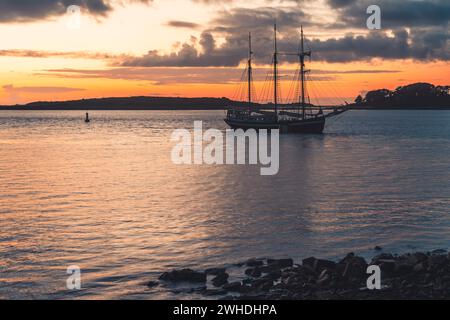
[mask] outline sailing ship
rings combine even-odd
[[[326,123],[326,119],[343,113],[348,110],[346,106],[318,107],[306,102],[306,75],[309,71],[306,68],[306,58],[311,56],[311,51],[305,51],[304,44],[304,40],[303,27],[301,27],[301,35],[299,52],[295,53],[281,53],[278,51],[277,36],[277,27],[275,23],[274,28],[273,78],[273,107],[263,107],[253,103],[252,75],[253,71],[252,62],[253,55],[251,34],[249,34],[249,50],[247,72],[247,94],[248,104],[237,106],[230,106],[227,111],[227,115],[224,121],[233,129],[242,129],[246,130],[251,129],[279,129],[281,133],[314,133],[319,134],[323,133]],[[279,72],[278,67],[280,55],[293,55],[298,56],[300,66],[299,70],[300,92],[299,100],[295,106],[284,106],[279,103]],[[324,110],[331,111],[325,114]]]

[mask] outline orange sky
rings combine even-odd
[[[0,22],[1,39],[0,46],[0,104],[12,104],[43,100],[63,100],[98,97],[144,95],[233,97],[242,70],[238,68],[207,67],[120,67],[116,62],[124,56],[141,56],[152,50],[157,50],[163,55],[179,49],[181,43],[188,42],[191,37],[199,38],[202,31],[210,26],[210,21],[222,10],[230,10],[236,5],[231,3],[219,6],[207,5],[187,0],[156,1],[149,5],[135,3],[117,7],[106,16],[94,17],[85,14],[81,15],[80,28],[70,28],[67,24],[68,15],[58,15],[27,22]],[[446,61],[439,61],[404,59],[370,59],[360,62],[332,63],[314,61],[314,54],[308,66],[312,70],[311,77],[316,80],[308,87],[311,101],[330,102],[351,101],[359,94],[374,89],[383,88],[394,89],[398,86],[415,82],[428,82],[438,85],[448,85],[450,81],[450,64]],[[315,37],[325,39],[330,36],[341,37],[351,30],[327,30],[327,35],[321,33],[319,25],[305,30]],[[332,16],[320,0],[318,5],[311,6],[311,15],[322,13],[323,18],[332,20]],[[196,23],[193,27],[187,28],[170,26],[167,21],[182,21]],[[255,75],[256,88],[261,90],[265,72]],[[248,3],[247,8],[256,8],[265,5],[265,1],[256,0]],[[289,92],[290,82],[285,81],[282,85],[282,92]],[[296,69],[295,65],[284,64],[282,69]],[[218,33],[216,40],[219,47],[224,40]],[[263,65],[256,65],[255,69],[268,67]],[[278,21],[282,27],[284,21]],[[244,44],[242,52],[247,50]]]

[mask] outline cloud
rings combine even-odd
[[[200,25],[195,23],[184,21],[173,20],[167,22],[166,25],[170,27],[181,28],[195,29],[199,27],[200,27]]]
[[[180,68],[145,68],[124,67],[120,68],[100,69],[52,69],[39,73],[34,74],[39,76],[83,79],[90,78],[115,79],[150,82],[155,85],[170,84],[198,84],[202,83],[229,84],[235,83],[240,77],[242,70],[235,68],[211,68],[195,67],[178,69]],[[319,81],[334,80],[339,74],[363,74],[386,73],[397,73],[400,71],[394,70],[373,69],[359,70],[332,70],[320,69],[311,71],[317,76],[312,80]],[[254,77],[255,81],[261,81],[265,79],[268,72],[271,72],[271,68],[265,67],[258,67],[254,69]],[[292,79],[295,70],[288,70],[282,69],[281,74],[282,78],[288,80]]]
[[[68,52],[60,51],[31,50],[15,49],[7,49],[5,50],[0,50],[0,56],[7,57],[15,57],[38,58],[50,58],[54,57],[59,58],[90,59],[100,59],[104,60],[113,59],[118,59],[123,56],[118,55],[114,55],[106,53],[97,52],[77,51],[66,51]]]
[[[307,24],[309,20],[308,16],[296,7],[282,7],[276,8],[265,7],[256,9],[237,8],[219,12],[217,18],[213,20],[209,29],[203,31],[198,42],[192,41],[183,43],[178,51],[163,55],[154,49],[139,57],[126,57],[120,65],[128,67],[201,67],[236,67],[247,56],[248,40],[248,30],[255,34],[254,41],[256,61],[267,62],[267,57],[266,53],[272,51],[273,27],[274,22],[278,20],[283,27],[280,36],[280,50],[296,50],[298,40],[290,43],[281,41],[281,37],[298,33],[298,28],[302,23]],[[225,39],[224,44],[218,45],[214,35],[218,35]]]
[[[361,35],[348,34],[342,37],[323,39],[316,38],[308,39],[307,44],[313,51],[313,58],[320,61],[335,62],[368,61],[375,58],[390,59],[444,60],[450,60],[450,47],[448,27],[448,17],[450,5],[441,0],[411,1],[383,1],[382,12],[383,24],[392,25],[391,29],[386,28],[380,31],[368,31],[365,24],[367,17],[366,11],[368,0],[334,1],[329,0],[329,4],[338,8],[338,17],[342,20],[339,24],[340,28],[361,28]],[[270,63],[270,56],[273,49],[273,23],[277,20],[279,24],[279,48],[281,52],[297,52],[299,40],[298,29],[301,24],[307,29],[319,29],[324,26],[314,22],[311,16],[304,12],[297,6],[288,6],[249,8],[233,8],[229,10],[221,10],[211,22],[210,27],[202,32],[199,41],[184,42],[179,49],[168,54],[161,54],[155,49],[140,57],[125,57],[120,65],[127,67],[236,67],[247,57],[248,37],[247,32],[252,30],[255,62],[261,64]],[[284,61],[294,62],[295,57],[283,57]],[[406,28],[401,25],[409,25],[414,27]],[[430,6],[427,10],[425,4]]]
[[[0,0],[0,22],[29,22],[66,14],[68,7],[72,5],[78,5],[88,14],[94,16],[106,16],[117,5],[135,2],[140,3],[149,3],[153,0],[124,0],[120,1],[116,0],[38,0]]]
[[[448,28],[450,19],[450,2],[447,0],[403,0],[399,1],[387,0],[328,0],[328,4],[337,10],[338,17],[337,18],[338,23],[329,27],[361,28],[365,28],[367,19],[366,10],[370,5],[375,4],[381,8],[382,24],[383,29],[439,26]]]
[[[368,61],[374,58],[389,59],[414,59],[423,61],[436,60],[450,60],[450,38],[448,30],[450,18],[450,2],[446,0],[407,0],[397,1],[377,0],[382,10],[382,31],[368,31],[366,27],[366,9],[372,0],[324,0],[333,9],[337,22],[333,23],[320,21],[306,12],[308,6],[297,6],[301,2],[309,2],[309,0],[284,0],[274,5],[273,1],[268,0],[263,3],[272,5],[251,8],[233,7],[229,9],[220,9],[198,38],[194,37],[175,47],[168,55],[152,49],[142,56],[121,55],[117,56],[100,53],[76,52],[53,52],[22,50],[0,50],[0,56],[55,57],[104,59],[114,65],[124,67],[236,67],[247,58],[248,36],[249,31],[253,33],[254,62],[261,65],[270,63],[273,49],[273,24],[276,20],[279,25],[279,48],[281,52],[298,52],[298,27],[304,25],[307,37],[310,31],[327,29],[338,33],[342,30],[359,30],[358,34],[349,34],[339,37],[332,35],[327,38],[309,37],[306,45],[313,50],[313,60],[333,62]],[[22,17],[30,16],[35,17],[42,16],[36,8],[36,1],[0,1],[0,8],[7,5],[15,9],[7,13],[0,9],[0,21],[2,17],[9,19],[16,15]],[[129,2],[133,0],[116,1],[110,0],[81,0],[77,1],[93,14],[106,15],[116,4]],[[201,27],[193,22],[178,20],[171,20],[166,23],[170,27],[195,29]],[[65,0],[55,1],[45,0],[40,3],[51,8],[59,8],[74,0]],[[199,1],[193,1],[211,4],[231,3],[232,1]],[[282,61],[294,62],[296,57],[283,57]],[[148,3],[152,0],[134,0],[134,2]]]
[[[40,86],[32,87],[33,86],[27,87],[15,87],[12,84],[2,85],[3,90],[8,93],[47,93],[63,93],[79,91],[84,91],[85,89],[78,88],[64,87],[38,87]]]
[[[384,32],[372,32],[365,36],[358,36],[348,35],[342,38],[338,39],[319,40],[315,39],[311,40],[308,45],[314,50],[313,56],[315,60],[334,62],[342,62],[370,60],[374,58],[393,59],[439,60],[450,60],[450,51],[449,34],[440,30],[428,30],[424,35],[420,30],[416,30],[409,32],[406,30],[397,30],[392,37]]]

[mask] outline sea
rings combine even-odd
[[[376,254],[375,246],[382,247],[382,252],[399,253],[450,248],[450,111],[385,111],[353,110],[329,121],[323,135],[279,135],[279,174],[262,177],[259,165],[174,165],[171,155],[175,142],[170,139],[176,129],[192,130],[196,121],[203,121],[203,127],[227,130],[224,111],[90,111],[91,123],[85,124],[83,111],[0,111],[0,299],[175,299],[188,297],[187,292],[165,285],[149,288],[146,283],[156,280],[161,273],[172,269],[189,268],[196,270],[222,266],[231,267],[250,258],[277,258],[292,257],[297,263],[310,256],[337,260],[352,251],[369,259]],[[67,286],[73,267],[80,269],[81,287],[78,291]]]

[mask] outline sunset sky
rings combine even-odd
[[[0,104],[12,104],[43,100],[63,100],[98,97],[145,95],[159,96],[214,97],[233,97],[246,58],[248,32],[252,31],[254,42],[256,87],[261,89],[271,60],[273,23],[276,19],[279,28],[280,51],[297,52],[300,24],[304,27],[307,38],[307,48],[313,52],[308,68],[312,69],[310,92],[313,102],[352,101],[358,94],[379,88],[394,89],[398,86],[415,82],[428,82],[438,85],[450,85],[450,0],[319,0],[254,0],[250,1],[216,0],[29,0],[0,0]],[[366,8],[372,4],[380,5],[382,12],[382,30],[368,30],[366,26]],[[282,79],[288,79],[297,65],[285,57],[281,69]],[[70,5],[79,5],[82,9],[79,26],[73,13],[66,11]],[[282,92],[289,92],[289,80],[282,83]]]

